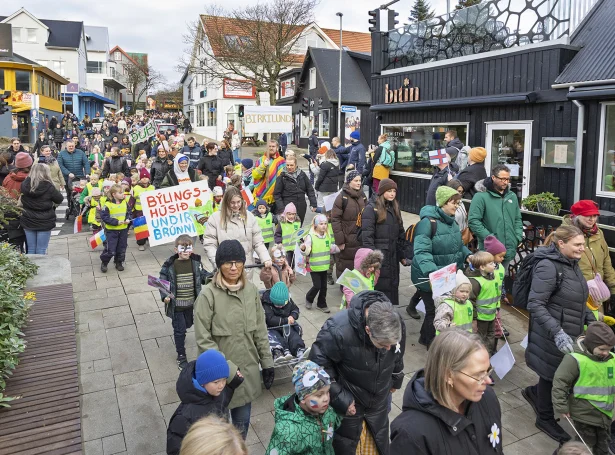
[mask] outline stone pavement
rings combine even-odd
[[[49,254],[62,256],[70,259],[77,323],[77,335],[82,401],[82,425],[85,455],[126,453],[144,455],[166,453],[166,424],[178,405],[175,383],[178,373],[170,319],[165,316],[158,294],[147,286],[147,274],[157,275],[163,262],[172,254],[171,246],[161,246],[138,252],[134,238],[130,234],[125,271],[118,273],[111,264],[106,275],[100,272],[99,248],[93,252],[87,243],[88,232],[75,235],[54,237],[50,242]],[[521,388],[537,382],[537,376],[525,366],[523,348],[519,345],[527,330],[527,320],[515,313],[504,312],[504,322],[510,333],[509,341],[517,361],[512,371],[502,380],[497,380],[495,386],[503,413],[502,430],[506,455],[550,454],[558,445],[535,428],[533,411],[520,394]],[[273,400],[292,391],[292,384],[286,382],[273,387],[253,403],[251,426],[247,441],[251,454],[263,454],[274,426]],[[407,339],[405,358],[406,385],[416,370],[424,366],[426,350],[417,343],[421,322],[409,318],[403,309],[415,290],[410,287],[409,268],[402,268],[400,290],[402,306],[399,311],[406,323]],[[317,311],[306,311],[303,305],[303,297],[311,285],[309,277],[300,277],[291,290],[302,312],[299,321],[303,327],[306,344],[311,344],[328,316]],[[327,294],[332,314],[337,311],[341,296],[338,286],[330,286]],[[186,339],[188,360],[193,360],[198,354],[192,329]],[[403,389],[394,393],[391,420],[401,413]],[[417,216],[404,214],[405,226],[417,221]],[[203,252],[197,245],[197,253]]]

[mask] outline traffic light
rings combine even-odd
[[[371,17],[368,22],[370,23],[369,32],[371,33],[380,31],[378,23],[379,19],[380,10],[376,9],[368,12],[369,16]]]
[[[393,11],[395,10],[388,10],[388,30],[390,30],[395,29],[399,21],[396,19],[399,14],[400,13]]]
[[[303,97],[302,100],[301,110],[301,114],[306,115],[308,114],[309,110],[309,100],[307,97]]]
[[[7,101],[5,100],[10,96],[11,92],[10,91],[6,91],[2,94],[0,94],[0,115],[1,115],[10,110],[10,106],[9,106]]]
[[[238,117],[240,118],[244,118],[244,105],[239,105],[238,110]]]

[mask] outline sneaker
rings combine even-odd
[[[533,409],[536,415],[538,416],[538,411],[536,402],[537,398],[533,391],[533,388],[530,386],[521,390],[521,393],[523,397],[530,405]]]
[[[145,246],[143,245],[139,245],[138,248],[139,251],[145,251]]]
[[[409,316],[414,319],[418,320],[420,319],[420,315],[414,306],[413,306],[411,302],[406,308],[406,311]]]
[[[313,305],[313,303],[308,301],[306,298],[305,305],[306,309],[311,310]]]
[[[180,371],[187,367],[188,365],[187,359],[185,355],[178,355],[177,360],[178,368]]]
[[[330,311],[328,307],[327,306],[323,307],[318,307],[317,305],[317,309],[324,313],[330,313]]]
[[[105,263],[101,263],[101,272],[106,273],[108,269],[108,265]]]
[[[288,361],[292,360],[295,357],[291,354],[290,350],[285,350],[284,353],[284,359]]]
[[[570,441],[571,437],[554,419],[548,420],[537,419],[535,425],[539,429],[548,436],[560,443],[564,443]]]
[[[335,285],[335,280],[334,280],[332,275],[329,275],[327,279],[328,286],[329,285]]]
[[[277,349],[274,349],[272,352],[273,359],[274,363],[281,361],[279,360],[284,360],[284,358],[281,350]]]
[[[121,262],[116,262],[115,264],[115,268],[119,271],[123,271],[125,270],[124,267]]]

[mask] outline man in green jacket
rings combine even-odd
[[[503,263],[504,269],[508,270],[508,265],[515,256],[517,247],[523,238],[523,225],[517,195],[509,189],[510,177],[510,169],[504,165],[496,165],[492,170],[491,176],[484,180],[485,191],[479,192],[473,197],[470,207],[468,219],[469,228],[479,240],[479,249],[483,251],[485,238],[489,235],[493,235],[506,246],[506,255]]]

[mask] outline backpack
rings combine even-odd
[[[469,151],[471,150],[471,147],[467,146],[465,146],[460,149],[456,149],[458,150],[458,154],[455,160],[455,164],[457,164],[459,168],[459,172],[460,171],[464,169],[468,166]],[[452,146],[455,148],[457,147]]]
[[[414,244],[415,230],[418,223],[410,226],[406,229],[403,239],[398,240],[398,250],[402,250],[403,254],[402,258],[404,258],[408,261],[412,261],[414,256]],[[437,223],[435,219],[429,218],[431,225],[431,231],[430,238],[434,237],[437,231]]]
[[[378,163],[385,167],[389,168],[393,167],[395,159],[395,154],[391,147],[389,143],[385,148],[386,143],[382,143],[382,149],[381,154],[379,158]]]
[[[513,284],[512,290],[513,302],[511,302],[511,306],[523,309],[527,309],[533,273],[535,266],[541,259],[537,259],[534,252],[525,256],[520,263]],[[561,286],[563,271],[562,264],[558,262],[554,262],[556,270],[556,290]]]

